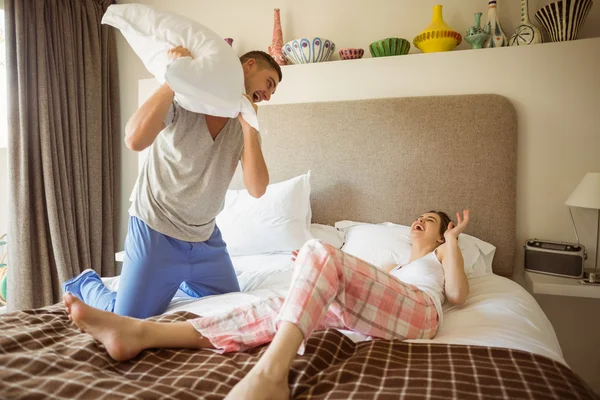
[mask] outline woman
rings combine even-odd
[[[469,223],[469,211],[465,210],[462,217],[457,213],[458,223],[455,227],[445,213],[433,211],[425,213],[411,225],[411,255],[409,263],[403,266],[391,266],[380,269],[317,240],[308,241],[299,252],[294,252],[295,260],[294,275],[287,298],[272,298],[234,310],[224,315],[196,319],[179,323],[162,323],[128,318],[89,307],[70,294],[65,294],[64,302],[70,317],[79,328],[104,344],[110,355],[116,360],[129,360],[146,348],[201,348],[216,349],[221,352],[240,351],[271,342],[267,350],[248,375],[233,388],[227,398],[238,399],[289,398],[288,372],[296,353],[302,354],[304,341],[315,329],[342,328],[384,339],[404,339],[433,338],[439,326],[444,299],[459,306],[464,303],[469,293],[469,286],[464,270],[463,258],[458,245],[458,237]]]

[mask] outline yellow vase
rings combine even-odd
[[[442,4],[434,6],[432,22],[424,31],[414,38],[413,42],[416,47],[425,53],[448,51],[452,50],[462,42],[462,36],[447,25],[443,19],[442,10]]]

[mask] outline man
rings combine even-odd
[[[240,290],[233,266],[220,232],[214,219],[222,209],[226,193],[238,163],[241,159],[244,183],[249,193],[257,199],[265,193],[269,180],[268,171],[261,151],[259,133],[244,121],[240,114],[237,120],[194,113],[183,109],[174,102],[174,93],[167,83],[156,91],[135,113],[127,123],[125,141],[128,148],[139,152],[150,146],[148,157],[136,184],[125,245],[125,257],[118,291],[114,292],[107,289],[93,270],[87,270],[63,285],[63,291],[71,293],[93,307],[132,317],[145,318],[164,312],[178,289],[194,297],[221,294]],[[270,99],[282,78],[281,69],[269,55],[260,51],[251,51],[240,58],[244,73],[246,94],[253,104]],[[169,50],[169,58],[191,57],[190,52],[182,46]]]

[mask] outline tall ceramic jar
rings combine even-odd
[[[484,47],[488,48],[503,47],[508,46],[508,39],[506,35],[503,30],[497,15],[497,0],[490,0],[488,4],[488,24],[490,28],[490,36],[485,43]]]
[[[272,56],[279,65],[286,65],[287,61],[285,57],[282,52],[283,42],[283,38],[280,17],[280,9],[275,7],[274,12],[274,24],[272,42],[268,49],[268,53]]]
[[[511,37],[509,42],[510,46],[518,46],[536,44],[542,43],[542,35],[540,29],[538,28],[530,22],[528,8],[528,0],[521,0],[521,23],[517,28],[515,34]]]

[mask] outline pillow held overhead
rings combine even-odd
[[[102,18],[102,23],[118,28],[148,70],[160,84],[168,83],[175,93],[175,99],[181,106],[189,111],[222,117],[235,118],[241,113],[246,122],[258,130],[258,119],[250,101],[245,97],[244,75],[240,60],[231,46],[212,30],[200,23],[179,15],[160,11],[148,6],[139,4],[110,5]],[[193,59],[188,57],[170,61],[167,55],[168,50],[181,45],[192,53]]]

